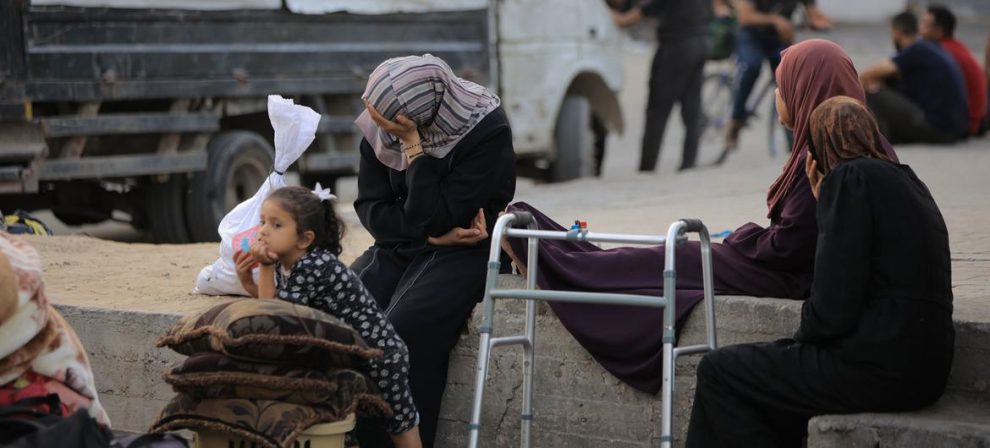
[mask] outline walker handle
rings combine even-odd
[[[524,211],[513,211],[512,214],[516,217],[513,221],[513,225],[527,226],[534,222],[534,217],[532,213]]]
[[[692,219],[684,218],[680,220],[685,223],[685,232],[697,233],[702,231],[704,228],[703,222],[699,219]]]

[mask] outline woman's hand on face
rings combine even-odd
[[[818,170],[817,163],[809,153],[806,157],[805,166],[806,175],[810,183],[812,193],[816,200],[818,199],[821,186],[824,177]]]
[[[455,227],[440,237],[428,237],[428,243],[437,246],[473,246],[485,240],[489,237],[487,226],[483,209],[479,209],[478,213],[472,221],[471,227],[467,229],[459,227]]]
[[[370,102],[366,100],[365,105],[373,121],[383,130],[399,139],[406,147],[414,145],[419,142],[419,137],[418,128],[415,122],[402,115],[397,115],[394,121],[388,119],[381,115]]]

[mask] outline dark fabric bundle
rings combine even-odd
[[[352,408],[357,402],[362,410],[374,411],[378,414],[390,415],[391,411],[381,398],[374,392],[373,382],[362,373],[348,369],[330,369],[325,371],[299,368],[284,365],[252,363],[230,359],[220,354],[200,353],[187,358],[182,364],[165,373],[163,377],[177,392],[195,399],[225,399],[234,398],[276,401],[329,408],[338,414]]]
[[[360,367],[366,360],[382,357],[381,350],[370,348],[351,327],[334,317],[315,309],[278,300],[258,299],[243,299],[219,304],[205,311],[186,316],[174,325],[167,335],[157,341],[159,347],[167,346],[180,354],[189,355],[200,353],[222,353],[232,358],[255,362],[278,363],[322,369]]]

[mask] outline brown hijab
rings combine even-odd
[[[773,217],[797,178],[805,177],[804,166],[810,134],[811,115],[815,108],[828,99],[837,96],[845,96],[865,103],[865,95],[852,61],[840,46],[832,42],[819,39],[812,39],[792,46],[782,52],[782,60],[776,71],[777,86],[793,122],[794,141],[791,153],[782,173],[771,186],[768,193],[769,217]],[[880,136],[880,145],[891,160],[897,161],[896,153],[886,139]]]
[[[811,141],[808,149],[818,163],[819,169],[826,174],[831,171],[839,164],[848,160],[863,157],[893,161],[881,148],[882,137],[872,113],[859,101],[849,97],[840,96],[828,99],[814,110],[811,116]]]

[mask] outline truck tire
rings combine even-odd
[[[98,223],[105,221],[105,219],[100,219],[92,218],[86,215],[69,212],[59,211],[53,211],[52,212],[55,217],[62,223],[69,226],[79,226]]]
[[[188,181],[185,174],[172,174],[166,182],[152,182],[147,191],[146,211],[148,219],[149,229],[154,242],[162,244],[183,244],[191,242],[191,238],[186,226],[184,215],[186,192]]]
[[[594,140],[591,128],[591,106],[589,101],[586,97],[574,95],[568,95],[564,100],[558,116],[555,131],[555,143],[556,151],[555,160],[550,164],[549,178],[550,182],[561,182],[592,175],[594,162]]]
[[[238,130],[221,132],[214,136],[208,144],[208,164],[206,170],[194,174],[188,194],[186,218],[193,240],[198,242],[219,241],[218,226],[223,217],[238,204],[253,196],[271,172],[274,161],[274,150],[267,140],[254,132]]]

